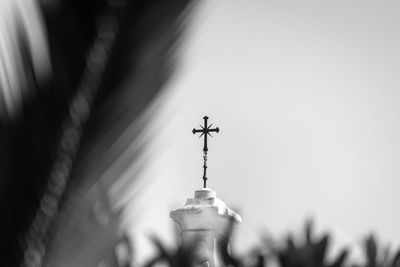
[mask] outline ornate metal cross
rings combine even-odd
[[[217,133],[219,132],[219,128],[218,127],[214,128],[211,128],[212,124],[208,126],[207,122],[208,118],[209,117],[205,116],[203,117],[204,121],[204,126],[201,126],[200,124],[201,129],[197,129],[193,128],[192,132],[194,133],[192,134],[201,133],[200,137],[204,136],[203,158],[204,162],[203,167],[203,174],[204,188],[206,188],[206,183],[207,179],[206,175],[207,163],[207,154],[208,150],[207,143],[207,138],[208,134],[211,138],[212,137],[211,132],[215,132]]]

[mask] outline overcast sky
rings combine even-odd
[[[164,239],[171,242],[169,210],[183,204],[202,184],[202,141],[190,132],[202,122],[202,117],[207,114],[213,124],[222,130],[209,141],[208,184],[229,207],[238,208],[243,218],[236,240],[238,249],[243,251],[256,242],[259,229],[266,228],[278,238],[287,231],[299,229],[308,216],[312,216],[320,230],[332,230],[337,244],[358,244],[363,236],[372,230],[376,232],[382,241],[400,245],[400,216],[398,212],[400,200],[400,30],[400,1],[259,1],[222,0],[218,1],[202,1],[191,27],[184,49],[180,70],[170,84],[168,92],[155,103],[160,108],[149,131],[158,131],[150,150],[152,165],[144,173],[142,179],[153,183],[137,202],[147,206],[140,220],[127,218],[128,225],[133,221],[132,234],[155,231]]]

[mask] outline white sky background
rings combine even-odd
[[[363,236],[373,230],[384,243],[400,244],[400,106],[400,1],[255,1],[221,0],[203,2],[194,21],[186,43],[180,71],[170,85],[169,95],[160,98],[161,108],[152,125],[159,132],[152,148],[152,165],[141,178],[152,183],[134,203],[132,210],[148,205],[140,216],[128,216],[127,221],[139,243],[137,248],[143,255],[149,245],[142,233],[156,232],[163,239],[172,243],[172,222],[169,218],[169,210],[183,204],[202,184],[202,140],[192,135],[191,130],[201,124],[203,115],[208,115],[212,123],[222,130],[209,141],[208,184],[229,207],[238,207],[244,221],[238,230],[235,243],[238,251],[244,251],[257,242],[260,229],[266,228],[276,237],[282,236],[286,231],[299,229],[309,215],[313,217],[319,230],[332,230],[337,244],[359,244]]]

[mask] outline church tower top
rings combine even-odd
[[[178,222],[180,220],[177,218],[183,215],[194,215],[198,219],[202,217],[204,218],[227,217],[232,217],[235,223],[240,223],[242,220],[240,215],[226,206],[226,204],[216,196],[216,191],[209,188],[201,188],[203,189],[196,190],[194,194],[194,198],[187,199],[185,206],[176,209],[170,212],[170,217],[176,221],[182,226],[184,226],[185,222]],[[209,224],[211,231],[213,228],[212,224]],[[187,218],[189,217],[183,216]]]
[[[177,223],[180,229],[182,242],[183,246],[189,245],[197,242],[200,247],[199,250],[205,252],[205,258],[201,259],[205,265],[203,266],[216,267],[222,266],[219,257],[218,248],[214,245],[221,240],[230,239],[230,235],[232,227],[232,221],[236,224],[242,221],[241,216],[233,210],[229,209],[225,203],[218,198],[215,191],[206,187],[206,183],[207,179],[206,175],[208,146],[207,145],[207,136],[211,136],[211,132],[219,133],[219,127],[211,128],[212,124],[208,126],[208,117],[204,115],[204,126],[200,125],[201,129],[193,129],[192,134],[201,133],[200,137],[204,136],[203,156],[204,160],[203,169],[203,174],[204,188],[195,191],[193,198],[187,199],[186,204],[171,211],[170,214],[171,219]]]
[[[182,242],[183,246],[189,246],[197,242],[199,246],[200,255],[209,255],[201,259],[205,264],[200,266],[218,267],[223,266],[220,257],[218,246],[214,245],[219,241],[230,237],[232,222],[236,224],[242,221],[241,216],[233,210],[229,209],[223,201],[218,198],[214,190],[207,188],[203,188],[195,191],[194,198],[189,198],[184,206],[175,209],[170,212],[171,219],[177,223],[180,229]]]

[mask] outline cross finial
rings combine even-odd
[[[207,138],[208,134],[211,138],[212,137],[211,132],[215,132],[217,133],[219,132],[219,128],[218,127],[214,128],[211,128],[212,124],[208,126],[208,117],[206,116],[203,117],[204,121],[204,126],[201,126],[200,124],[201,129],[197,129],[193,128],[192,132],[194,133],[192,134],[201,133],[200,137],[204,136],[203,158],[204,162],[203,167],[203,174],[204,188],[206,188],[206,183],[207,179],[206,175],[207,163],[207,157],[208,149],[207,142]]]

